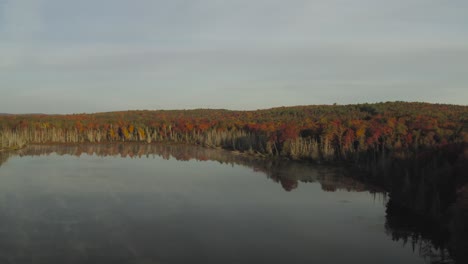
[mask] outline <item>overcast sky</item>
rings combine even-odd
[[[252,0],[47,0],[0,0],[0,112],[19,113],[37,112],[46,113],[92,112],[134,109],[179,109],[202,108],[253,109],[292,105],[376,102],[402,100],[460,104],[467,105],[468,98],[468,1],[464,0]]]

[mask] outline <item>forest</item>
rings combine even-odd
[[[368,182],[385,189],[391,196],[390,211],[410,211],[417,216],[423,216],[447,228],[454,225],[449,219],[468,219],[468,106],[440,104],[399,102],[386,102],[384,103],[344,105],[319,105],[284,107],[252,111],[234,111],[221,109],[169,110],[141,110],[85,114],[54,115],[38,114],[13,115],[0,114],[0,150],[17,149],[27,145],[60,144],[79,146],[92,145],[121,146],[130,142],[156,143],[187,144],[202,146],[206,148],[220,148],[272,160],[280,158],[319,163],[348,164],[368,172]],[[280,182],[287,191],[297,187],[297,181],[281,178]],[[401,225],[399,218],[390,218],[389,225]],[[395,233],[395,238],[406,237],[404,233]],[[464,259],[468,258],[464,253],[459,258]],[[0,155],[0,164],[4,155]]]
[[[130,142],[174,142],[194,144],[210,147],[217,147],[264,155],[316,161],[357,161],[363,158],[389,155],[396,158],[441,148],[450,148],[450,145],[465,145],[468,141],[468,106],[420,103],[388,102],[387,103],[344,105],[323,105],[284,107],[253,111],[238,111],[201,109],[191,110],[128,111],[87,114],[55,115],[34,114],[26,115],[0,115],[0,149],[17,148],[28,144]]]

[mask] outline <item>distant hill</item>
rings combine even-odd
[[[30,113],[20,114],[4,113],[0,113],[0,116],[13,116],[18,115],[16,116],[29,115],[45,115],[42,113]]]
[[[268,155],[277,155],[300,159],[348,160],[363,156],[357,154],[362,152],[383,153],[405,150],[416,153],[420,150],[468,141],[468,106],[409,102],[386,102],[384,103],[344,105],[317,105],[282,107],[250,111],[235,111],[219,109],[169,110],[139,110],[86,114],[50,115],[40,114],[6,115],[0,116],[0,129],[14,132],[27,137],[23,141],[34,143],[69,143],[131,141],[154,142],[179,142],[246,151],[253,151]]]

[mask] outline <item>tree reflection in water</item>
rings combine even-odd
[[[459,199],[453,204],[450,190],[441,190],[451,196],[446,199],[441,196],[440,188],[427,188],[427,183],[423,182],[424,177],[395,177],[390,186],[378,187],[367,180],[367,174],[348,167],[336,166],[313,165],[308,163],[294,162],[238,154],[222,150],[209,149],[195,146],[156,144],[136,144],[93,144],[58,146],[49,146],[41,145],[31,146],[16,152],[0,152],[0,166],[12,156],[39,156],[52,154],[81,156],[82,154],[102,156],[116,156],[134,158],[151,157],[158,156],[168,160],[172,158],[181,161],[195,160],[202,161],[212,160],[224,164],[239,165],[251,168],[266,175],[270,179],[280,184],[285,191],[292,191],[300,186],[300,183],[313,182],[318,182],[324,191],[332,192],[338,190],[344,190],[357,192],[366,191],[373,193],[387,203],[385,230],[390,237],[406,246],[410,246],[430,263],[468,263],[467,251],[468,245],[468,220],[467,197]],[[424,208],[424,210],[412,210],[405,206],[400,206],[404,203],[411,204],[411,208]],[[421,194],[413,194],[413,190],[424,190],[424,199],[421,199]],[[423,212],[430,207],[430,217]],[[459,193],[466,196],[467,191]],[[389,194],[384,190],[390,190]]]

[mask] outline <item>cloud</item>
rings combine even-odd
[[[442,100],[455,103],[466,102],[468,79],[464,71],[468,66],[468,17],[463,13],[468,2],[456,0],[445,2],[427,0],[395,1],[364,0],[359,2],[342,0],[249,0],[230,1],[208,0],[177,0],[169,1],[147,0],[132,1],[120,0],[7,0],[0,7],[0,85],[3,95],[0,99],[1,113],[31,107],[27,112],[43,112],[40,107],[54,108],[50,104],[66,94],[68,102],[75,100],[82,102],[83,108],[79,108],[80,103],[57,104],[57,111],[88,111],[91,103],[95,110],[111,110],[118,106],[136,108],[159,106],[166,108],[203,107],[256,108],[274,106],[280,104],[338,103],[404,99],[433,101]],[[34,104],[24,102],[25,95],[38,94],[48,97],[48,101],[37,96]],[[74,110],[67,110],[67,105],[72,106]]]
[[[19,1],[15,0],[4,0],[1,9],[1,21],[0,32],[2,32],[2,38],[15,42],[26,41],[37,38],[38,35],[43,32],[44,28],[42,13],[42,0],[23,0]]]
[[[43,21],[42,10],[42,0],[23,0],[19,1],[13,0],[4,0],[0,6],[0,33],[2,40],[0,43],[0,69],[8,69],[29,63],[35,58],[34,53],[37,52],[37,41],[40,36],[45,30]]]

